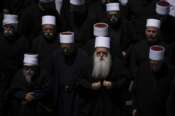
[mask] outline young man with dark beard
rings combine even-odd
[[[112,57],[109,51],[110,51],[110,38],[108,37],[96,37],[95,44],[95,49],[93,59],[90,76],[89,78],[86,78],[86,83],[84,87],[84,101],[81,108],[81,116],[99,116],[120,115],[120,108],[122,104],[121,94],[123,89],[127,84],[126,82],[127,80],[128,74],[124,67],[124,66],[120,60],[116,58],[112,59]]]
[[[89,63],[88,61],[88,57],[84,51],[79,48],[76,47],[74,43],[74,33],[72,32],[62,32],[61,31],[59,41],[60,39],[60,46],[61,48],[57,50],[53,53],[49,73],[49,78],[50,82],[49,87],[51,92],[53,96],[54,106],[55,115],[58,116],[81,116],[80,113],[80,107],[79,105],[81,101],[80,96],[80,81],[82,78],[86,78],[88,75],[88,68],[87,64]]]

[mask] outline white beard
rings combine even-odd
[[[111,63],[111,56],[108,52],[108,56],[107,57],[103,57],[103,60],[100,60],[100,57],[98,57],[97,58],[96,53],[94,53],[94,62],[93,66],[92,77],[96,79],[105,79],[108,75],[110,71]]]

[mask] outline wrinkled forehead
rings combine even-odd
[[[41,28],[54,28],[55,26],[51,24],[46,24],[41,26],[43,27]]]
[[[98,47],[94,50],[98,53],[99,52],[103,52],[107,53],[108,52],[108,48],[102,47]]]
[[[156,27],[152,27],[150,26],[145,28],[147,29],[146,30],[156,31],[160,30]]]

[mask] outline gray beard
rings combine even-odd
[[[100,57],[98,57],[97,58],[96,53],[94,53],[94,62],[93,66],[92,77],[95,79],[103,79],[107,78],[107,77],[109,74],[111,66],[111,56],[109,53],[108,56],[103,58],[103,60],[100,60]]]

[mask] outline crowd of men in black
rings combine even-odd
[[[175,0],[1,0],[0,7],[0,101],[0,116],[80,116],[175,116],[175,58]]]

